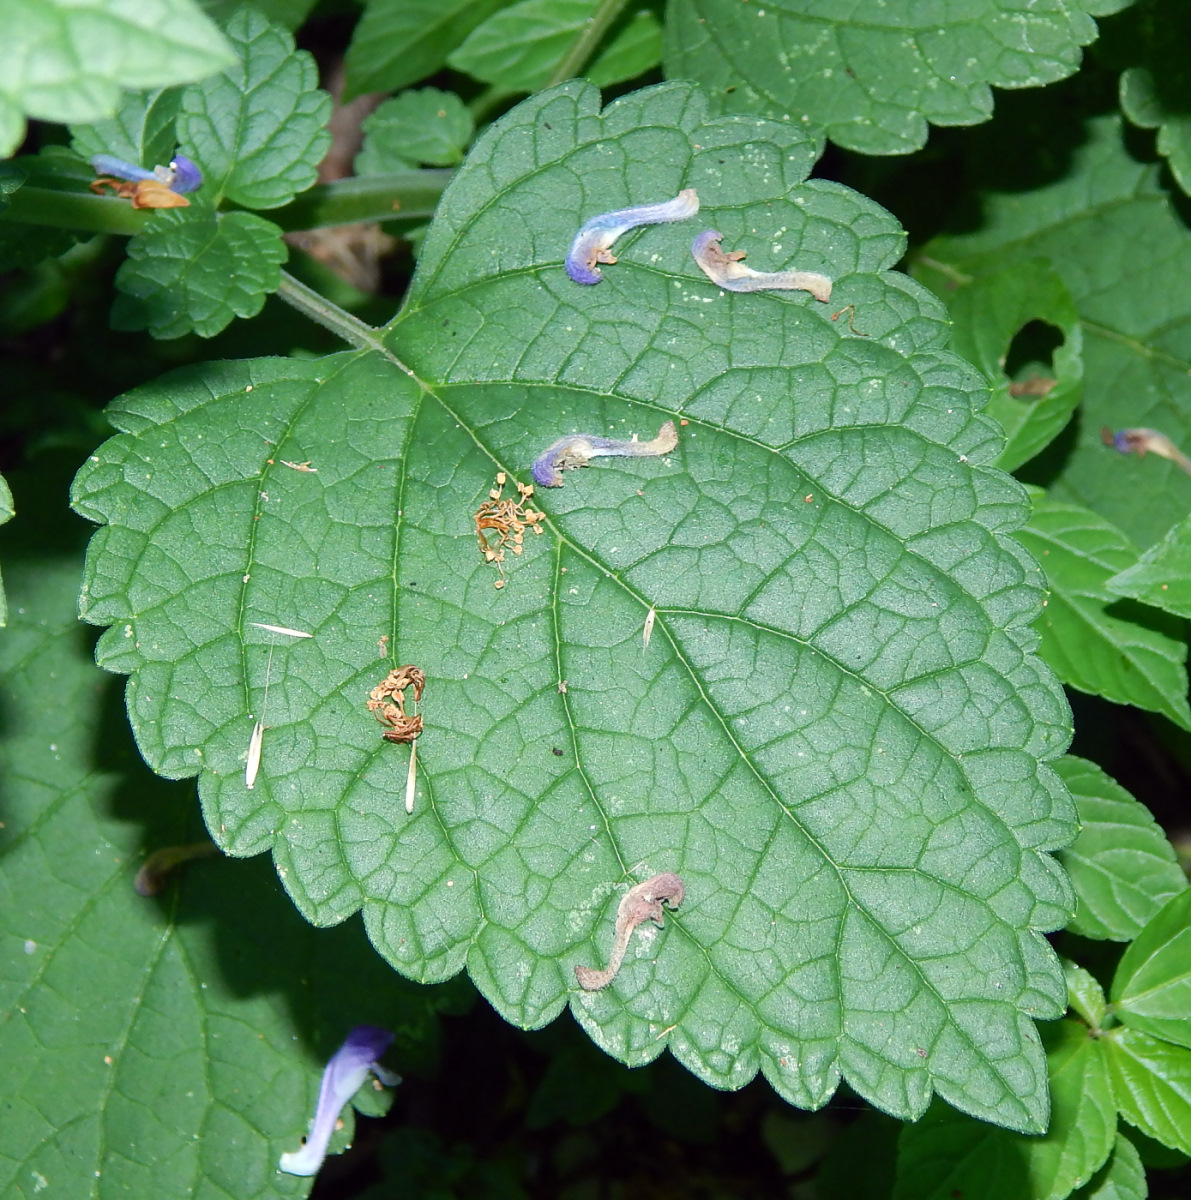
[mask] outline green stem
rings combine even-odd
[[[524,93],[496,85],[492,85],[469,102],[468,107],[471,114],[477,125],[484,123],[491,112],[513,97]]]
[[[35,225],[50,226],[94,234],[103,233],[131,236],[143,230],[151,214],[146,210],[136,210],[125,200],[79,192],[25,185],[9,196],[9,203],[0,220],[11,220]]]
[[[627,0],[601,0],[599,6],[548,79],[545,87],[554,86],[580,74],[596,51],[600,42],[627,4]]]
[[[427,169],[401,172],[382,176],[346,178],[310,188],[285,206],[262,214],[288,231],[301,230],[399,218],[427,219],[432,216],[444,189],[452,174],[451,170]]]
[[[379,331],[326,299],[283,270],[280,285],[276,294],[297,310],[335,334],[351,345],[359,349],[377,351],[389,357],[381,339]]]

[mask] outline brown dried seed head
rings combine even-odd
[[[503,579],[499,579],[494,582],[494,587],[499,590],[505,586],[505,582]]]
[[[506,483],[507,477],[506,473],[502,471],[497,473],[496,482],[501,488]]]

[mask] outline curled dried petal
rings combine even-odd
[[[802,290],[810,292],[818,301],[827,302],[831,297],[832,281],[822,274],[793,270],[778,272],[759,272],[742,264],[746,254],[741,251],[724,252],[720,246],[724,235],[715,230],[707,230],[697,236],[692,246],[692,253],[698,265],[713,283],[726,290],[737,292],[752,292],[766,290]]]
[[[585,991],[596,991],[608,986],[618,973],[634,930],[645,920],[652,920],[660,927],[664,926],[663,902],[672,910],[677,909],[684,899],[684,886],[680,877],[673,873],[661,873],[631,888],[621,900],[616,918],[615,939],[607,968],[601,970],[580,966],[575,967],[576,980]]]
[[[1134,453],[1143,458],[1149,452],[1173,462],[1191,476],[1191,459],[1178,448],[1168,436],[1156,430],[1147,428],[1127,428],[1114,433],[1106,427],[1102,431],[1102,440],[1123,454]]]
[[[698,213],[699,203],[696,188],[681,190],[673,200],[627,208],[598,215],[584,223],[574,240],[565,261],[565,268],[570,279],[577,283],[588,285],[598,284],[603,278],[595,264],[612,264],[618,260],[610,253],[611,247],[622,234],[639,225],[670,223],[689,219]]]
[[[677,431],[673,421],[667,421],[660,428],[657,437],[649,441],[610,439],[594,435],[576,434],[559,439],[537,458],[532,467],[532,476],[538,484],[548,487],[562,486],[563,480],[560,471],[587,466],[590,459],[604,456],[629,457],[665,455],[674,450],[678,440]]]

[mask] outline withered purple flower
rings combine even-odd
[[[150,170],[133,165],[112,155],[100,153],[92,157],[89,162],[97,174],[110,176],[132,182],[154,181],[179,194],[191,192],[201,186],[203,179],[200,168],[185,156],[177,155],[166,168],[159,165]]]
[[[684,885],[680,877],[673,873],[661,873],[630,889],[621,900],[616,919],[614,943],[607,968],[602,970],[581,966],[574,967],[577,981],[584,990],[595,991],[608,986],[618,973],[634,930],[646,920],[652,920],[660,927],[664,926],[663,902],[672,910],[677,909],[684,899]]]
[[[643,442],[634,438],[626,440],[606,438],[594,435],[576,434],[561,438],[554,443],[535,460],[532,467],[532,476],[537,484],[547,487],[562,486],[563,480],[560,471],[588,466],[591,458],[608,456],[621,457],[658,456],[670,453],[677,446],[678,436],[673,420],[662,425],[656,438]]]
[[[698,265],[713,283],[726,290],[737,292],[752,292],[766,290],[802,290],[810,292],[818,301],[827,302],[831,297],[832,281],[825,276],[811,272],[792,270],[780,272],[758,272],[742,264],[746,253],[741,251],[724,252],[720,246],[724,235],[715,230],[707,230],[697,236],[692,246],[692,253]]]
[[[370,1025],[359,1025],[352,1029],[342,1046],[329,1061],[323,1075],[315,1116],[306,1142],[299,1151],[281,1154],[279,1165],[281,1170],[292,1175],[309,1176],[316,1174],[323,1162],[340,1113],[371,1072],[389,1087],[401,1082],[400,1077],[380,1066],[377,1060],[394,1041],[394,1034],[382,1028]]]
[[[1123,454],[1133,453],[1143,458],[1149,452],[1173,462],[1191,476],[1191,459],[1179,449],[1169,437],[1156,430],[1147,428],[1127,428],[1114,432],[1105,426],[1101,432],[1103,442]]]
[[[620,236],[632,228],[642,225],[685,221],[698,213],[699,203],[696,188],[682,190],[673,200],[612,211],[592,218],[583,225],[574,240],[565,261],[565,268],[570,279],[577,283],[588,285],[598,284],[603,277],[596,264],[614,264],[617,260],[609,251]]]

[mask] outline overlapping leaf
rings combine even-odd
[[[1187,703],[1186,644],[1178,635],[1178,625],[1160,612],[1148,612],[1111,594],[1105,586],[1108,578],[1137,561],[1137,551],[1120,531],[1092,510],[1036,495],[1032,518],[1019,537],[1045,568],[1050,589],[1047,607],[1036,625],[1042,636],[1041,654],[1063,681],[1085,692],[1161,713],[1186,728],[1191,728],[1191,711]]]
[[[1164,1145],[1191,1154],[1191,1050],[1128,1027],[1119,1027],[1110,1031],[1103,1039],[1113,1083],[1115,1097],[1120,1113],[1127,1121]]]
[[[236,863],[218,857],[191,863],[152,900],[136,894],[132,883],[146,851],[196,839],[192,795],[152,779],[122,733],[118,702],[93,662],[74,615],[81,557],[56,558],[42,546],[40,557],[12,564],[13,620],[0,641],[0,790],[5,816],[0,864],[3,936],[0,940],[0,1049],[5,1071],[5,1118],[0,1128],[0,1193],[4,1196],[234,1196],[239,1200],[307,1195],[310,1181],[276,1174],[278,1154],[296,1148],[311,1116],[323,1062],[354,1023],[371,1020],[397,1031],[394,1065],[424,1065],[435,1048],[435,1009],[445,998],[404,983],[375,958],[358,926],[326,933],[311,929],[295,914],[263,863]],[[349,1126],[335,1141],[339,1149],[351,1139]]]
[[[988,119],[993,107],[991,87],[1031,87],[1063,78],[1078,70],[1082,48],[1098,36],[1094,17],[1118,10],[1129,0],[1061,0],[1042,6],[1024,6],[1011,0],[968,0],[943,6],[920,6],[863,0],[842,7],[833,0],[742,3],[738,0],[672,0],[666,26],[665,65],[669,77],[693,78],[724,96],[727,106],[810,123],[844,146],[868,154],[905,154],[926,142],[929,125],[970,125]]]
[[[1160,164],[1140,162],[1124,148],[1119,119],[1099,117],[1074,132],[1058,107],[1042,114],[1055,136],[1055,145],[1041,147],[1031,165],[1032,181],[983,196],[983,228],[973,233],[937,239],[926,250],[932,261],[945,267],[950,282],[964,287],[963,277],[1020,266],[1039,257],[1049,259],[1078,306],[1084,333],[1084,396],[1078,435],[1051,492],[1057,498],[1096,510],[1144,550],[1191,510],[1191,479],[1174,464],[1150,454],[1143,459],[1121,455],[1101,443],[1101,427],[1150,427],[1191,448],[1191,291],[1191,234],[1162,181]],[[994,131],[975,151],[982,160],[1000,162],[1021,149],[1022,121]],[[1061,177],[1055,178],[1054,164],[1063,164]],[[934,269],[921,266],[923,278]]]
[[[474,122],[467,108],[456,94],[431,88],[405,92],[383,103],[362,123],[364,146],[354,162],[357,175],[382,174],[408,169],[419,164],[454,166],[460,162],[474,131]]]
[[[149,0],[133,5],[85,5],[63,0],[7,0],[0,8],[0,157],[10,155],[23,140],[26,114],[45,120],[85,123],[110,117],[116,112],[122,88],[156,88],[203,78],[232,61],[227,42],[193,0]]]
[[[1060,1015],[1067,989],[1040,931],[1063,924],[1073,904],[1065,878],[1048,854],[1075,833],[1069,798],[1045,760],[1063,751],[1069,732],[1061,690],[1033,653],[1042,577],[1009,535],[1028,515],[1024,492],[990,464],[1001,448],[977,373],[947,352],[941,307],[892,266],[903,238],[886,213],[838,184],[805,181],[815,148],[797,129],[748,117],[709,118],[699,91],[675,84],[625,97],[601,114],[596,89],[577,82],[530,99],[484,135],[450,186],[427,240],[407,306],[374,349],[314,362],[271,360],[193,368],[124,397],[109,413],[119,430],[78,476],[76,506],[97,521],[82,604],[87,619],[110,626],[97,650],[104,666],[129,673],[128,708],[143,753],[164,775],[198,775],[209,828],[233,854],[272,852],[291,896],[313,921],[331,924],[362,908],[373,943],[406,975],[439,980],[465,967],[505,1017],[528,1027],[551,1020],[567,1002],[600,1045],[631,1064],[670,1050],[706,1081],[735,1088],[761,1070],[794,1104],[821,1105],[842,1075],[883,1109],[920,1115],[934,1091],[966,1110],[1018,1129],[1046,1124],[1045,1067],[1030,1017]],[[508,559],[506,587],[476,546],[473,513],[502,469],[521,477],[543,447],[571,430],[652,434],[667,417],[684,422],[676,454],[574,472],[560,491],[538,494],[549,528]],[[827,271],[864,338],[805,294],[724,295],[698,272],[687,247],[705,223],[760,265]],[[655,227],[623,240],[599,287],[572,284],[561,264],[578,224],[599,211],[667,198],[695,186],[704,206],[698,225]],[[621,888],[663,869],[683,875],[687,899],[665,928],[636,933],[625,968],[605,993],[578,994],[572,967],[603,960]],[[398,663],[426,670],[414,815],[403,810],[409,750],[383,741],[364,699]],[[246,791],[243,766],[254,721],[267,725],[259,777]],[[281,645],[254,621],[312,633]],[[657,621],[645,653],[641,629],[652,607]]]
[[[1185,1047],[1191,1047],[1191,928],[1191,891],[1185,890],[1174,898],[1150,921],[1123,955],[1113,981],[1112,1000],[1121,1020],[1131,1027]]]
[[[1136,1149],[1127,1137],[1118,1132],[1112,1156],[1095,1178],[1084,1187],[1073,1194],[1073,1200],[1146,1200],[1148,1193],[1144,1166]]]
[[[176,142],[175,122],[181,93],[176,87],[147,91],[126,93],[113,117],[93,124],[72,126],[72,147],[82,158],[89,159],[100,152],[114,155],[130,163],[151,169],[156,165],[169,163],[174,154]]]
[[[280,281],[280,265],[288,255],[278,226],[254,214],[240,212],[218,213],[204,206],[156,213],[148,230],[130,240],[127,259],[117,274],[116,282],[121,292],[113,311],[113,324],[120,329],[148,329],[157,338],[175,338],[193,330],[206,338],[215,335],[236,317],[250,317],[259,312]]]
[[[226,33],[240,60],[220,74],[184,90],[178,122],[179,141],[205,172],[205,194],[213,204],[225,198],[250,208],[273,208],[285,204],[316,181],[318,164],[330,144],[330,134],[325,127],[331,112],[331,96],[317,88],[317,67],[310,53],[295,50],[292,35],[251,8],[240,9],[229,21]]]
[[[1186,518],[1172,526],[1163,539],[1150,547],[1136,562],[1108,580],[1105,585],[1111,593],[1136,599],[1144,603],[1184,617],[1191,617],[1191,518]]]
[[[1171,845],[1147,809],[1091,762],[1068,755],[1055,765],[1075,799],[1082,829],[1076,841],[1058,856],[1070,874],[1079,905],[1069,928],[1082,936],[1127,941],[1135,938],[1166,902],[1188,886]]]

